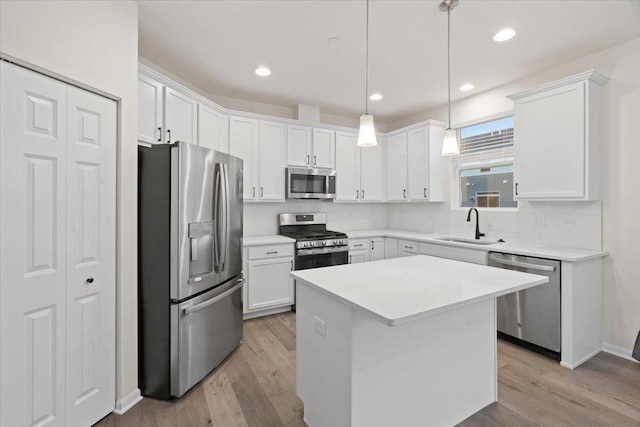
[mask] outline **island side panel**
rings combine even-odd
[[[495,299],[489,299],[394,327],[387,326],[357,311],[353,311],[352,406],[353,427],[421,426],[426,425],[434,427],[455,425],[496,400],[496,381],[497,377],[496,354]]]
[[[304,419],[310,427],[351,427],[351,331],[352,309],[322,292],[310,287],[297,278],[296,283],[296,373],[297,393],[304,405]],[[323,325],[319,322],[324,322],[324,335],[321,330]]]

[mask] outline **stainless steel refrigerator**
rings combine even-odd
[[[181,396],[222,362],[239,343],[242,337],[242,169],[242,160],[226,154],[183,142],[139,148],[138,242],[139,298],[139,386],[143,395],[166,399]]]

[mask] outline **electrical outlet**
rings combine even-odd
[[[315,324],[315,329],[320,335],[325,336],[326,334],[326,323],[321,319],[317,316],[314,316]]]
[[[576,226],[576,217],[572,217],[568,216],[567,217],[563,217],[561,220],[561,224],[565,226]]]

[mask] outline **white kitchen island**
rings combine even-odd
[[[291,272],[296,281],[297,325],[297,392],[304,404],[304,419],[310,427],[328,427],[453,426],[497,399],[496,326],[495,297],[546,283],[546,277],[428,256],[421,255],[373,262]]]

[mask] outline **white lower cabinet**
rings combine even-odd
[[[419,254],[444,258],[471,263],[482,265],[487,265],[487,252],[484,250],[478,250],[467,248],[456,247],[445,245],[420,242],[418,245],[418,250]]]
[[[251,247],[245,249],[245,264],[244,307],[244,314],[250,314],[270,309],[285,308],[294,304],[294,280],[289,276],[294,267],[293,244],[274,245]]]
[[[370,257],[370,261],[373,261],[385,259],[385,239],[381,237],[370,238],[370,246],[369,251]]]
[[[398,256],[398,240],[395,238],[384,237],[384,258],[386,259],[397,258]]]
[[[406,240],[398,240],[398,256],[400,257],[418,255],[418,242]]]
[[[371,260],[370,252],[371,244],[371,239],[367,238],[360,239],[349,239],[349,254],[348,263],[353,264],[363,262],[367,262]]]
[[[115,298],[116,170],[117,104],[113,101],[3,61],[0,65],[0,235],[0,320],[2,356],[0,360],[0,426],[90,426],[113,410],[115,405],[116,305]]]

